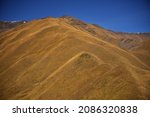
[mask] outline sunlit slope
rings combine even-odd
[[[19,26],[6,32],[0,33],[0,99],[150,99],[150,75],[149,66],[139,59],[132,54],[118,47],[107,42],[100,38],[94,36],[67,23],[61,19],[47,18],[45,19],[35,20]]]
[[[68,16],[64,16],[59,19],[63,21],[64,21],[69,24],[73,26],[75,28],[82,31],[87,33],[93,36],[101,39],[117,46],[129,52],[134,53],[139,53],[139,51],[143,51],[147,53],[150,53],[150,49],[145,48],[144,46],[150,39],[150,33],[128,33],[116,32],[109,30],[104,29],[104,28],[99,26],[95,24],[89,24],[82,21],[78,19]],[[147,64],[148,63],[147,60],[146,59],[149,59],[148,54],[142,54],[142,56],[138,54],[133,54],[137,57],[143,62],[146,64],[150,66],[150,64]],[[145,59],[142,58],[147,58]],[[147,45],[149,45],[148,43]]]

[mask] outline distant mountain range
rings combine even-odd
[[[65,16],[58,18],[49,17],[30,21],[8,22],[0,22],[0,88],[0,99],[150,99],[150,33],[131,33],[115,32],[104,28],[95,24],[90,24],[70,16]]]
[[[26,21],[0,21],[0,32],[3,31],[5,31],[9,29],[14,28],[22,24],[28,22]]]

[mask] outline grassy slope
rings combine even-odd
[[[0,34],[0,92],[0,99],[150,99],[150,95],[149,91],[150,87],[150,74],[149,67],[137,58],[132,54],[124,50],[101,39],[94,36],[87,32],[77,28],[65,22],[64,20],[60,19],[47,18],[47,19],[36,20],[22,25],[16,28]]]

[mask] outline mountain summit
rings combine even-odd
[[[31,21],[19,25],[7,30],[0,32],[0,89],[0,99],[112,99],[150,99],[150,45],[150,34],[148,33],[133,34],[127,33],[120,33],[107,30],[96,25],[86,23],[73,17],[66,16],[59,18],[54,18],[50,17]]]

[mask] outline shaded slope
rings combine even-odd
[[[144,43],[146,43],[149,39],[150,41],[150,33],[129,33],[115,32],[108,30],[105,29],[95,24],[89,24],[75,18],[68,16],[64,16],[59,19],[62,20],[69,24],[73,26],[77,29],[88,33],[96,37],[113,44],[116,45],[121,48],[132,53],[132,51],[139,51],[143,50],[149,52],[150,52],[150,50],[146,48],[143,47]],[[146,64],[148,63],[144,60],[146,59],[141,59],[141,57],[139,55],[135,54],[136,56]],[[147,55],[143,54],[143,57],[146,58],[147,58]]]
[[[140,47],[133,51],[131,52],[135,55],[141,60],[149,66],[150,66],[150,40],[145,40]]]

